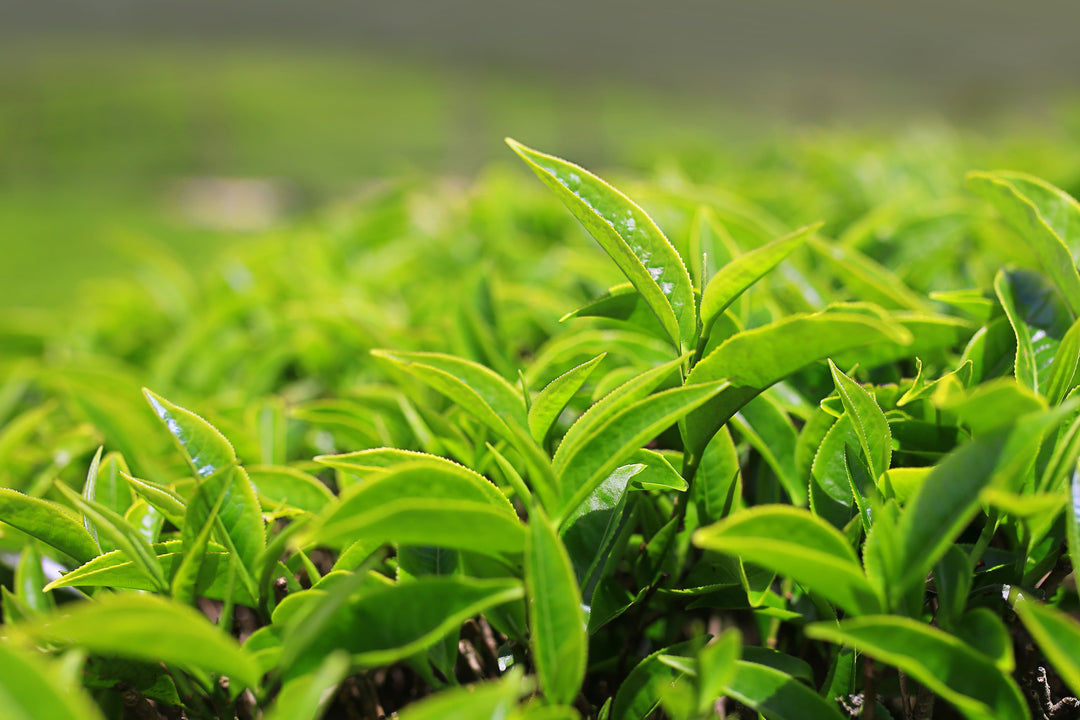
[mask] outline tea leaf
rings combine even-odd
[[[967,175],[968,187],[993,204],[1036,253],[1046,273],[1054,280],[1065,299],[1074,318],[1080,315],[1080,280],[1070,243],[1076,245],[1080,236],[1080,207],[1068,194],[1033,176],[1010,172],[972,172]]]
[[[285,466],[254,465],[245,468],[255,487],[266,511],[282,504],[316,514],[335,501],[333,493],[317,478],[307,473]]]
[[[698,330],[697,313],[690,278],[682,259],[668,240],[648,215],[630,199],[598,177],[578,166],[555,157],[532,150],[508,138],[507,143],[559,197],[619,267],[648,303],[677,349],[684,350],[694,347]]]
[[[559,415],[573,396],[578,392],[601,361],[606,357],[604,353],[568,371],[548,384],[533,401],[528,413],[528,423],[533,439],[542,444]]]
[[[965,716],[972,720],[983,719],[1005,720],[1028,717],[1027,706],[1016,683],[983,655],[947,633],[916,620],[897,616],[868,616],[834,623],[814,623],[806,627],[806,636],[855,647],[859,651],[897,667],[955,706]]]
[[[834,528],[806,511],[787,506],[766,505],[739,512],[720,522],[694,532],[694,544],[707,549],[728,553],[787,576],[853,614],[865,614],[879,611],[883,603],[867,580],[857,559],[846,539]]]
[[[70,556],[79,562],[85,562],[100,554],[97,545],[81,523],[77,521],[61,506],[51,502],[31,497],[7,488],[0,488],[0,521],[18,529]]]
[[[892,435],[887,419],[872,395],[837,368],[830,359],[829,364],[835,386],[844,406],[846,414],[850,417],[861,448],[875,479],[879,477],[889,469],[891,463]]]
[[[472,686],[457,687],[428,697],[418,702],[409,705],[398,714],[399,720],[476,720],[480,718],[498,718],[507,717],[514,706],[521,689],[522,682],[519,671],[510,671],[501,681],[482,683]]]
[[[708,335],[714,322],[740,295],[774,268],[825,224],[820,222],[796,230],[778,239],[749,251],[735,258],[721,268],[709,281],[702,294],[700,311],[703,337]]]
[[[701,641],[688,641],[661,649],[643,658],[626,676],[619,688],[611,705],[610,720],[647,720],[659,705],[663,693],[686,674],[682,671],[661,661],[661,655],[682,655],[695,652]]]
[[[177,445],[184,455],[195,476],[201,478],[207,477],[222,468],[238,462],[235,453],[229,442],[219,431],[198,415],[174,404],[145,388],[143,393],[157,416],[166,427]]]
[[[66,683],[59,677],[54,664],[49,663],[39,655],[19,650],[10,643],[0,643],[0,694],[2,698],[4,717],[13,720],[70,720],[74,718],[89,720],[105,720],[101,710],[85,691],[74,683]]]
[[[811,689],[794,678],[776,669],[751,662],[737,661],[734,678],[724,687],[725,694],[755,710],[770,720],[840,720],[842,716],[834,703],[820,696]]]
[[[1076,648],[1080,646],[1080,624],[1056,608],[1020,597],[1013,608],[1042,651],[1073,693],[1080,693],[1080,662],[1076,655]]]
[[[223,634],[195,609],[158,596],[130,594],[103,595],[101,600],[64,605],[57,614],[16,626],[16,631],[39,641],[81,647],[92,653],[164,663],[226,675],[236,684],[243,687],[258,687],[259,675],[252,660],[233,639]]]
[[[316,720],[324,715],[332,700],[332,691],[348,674],[350,665],[348,655],[343,652],[331,652],[314,671],[291,679],[284,683],[271,710],[264,716],[266,720]]]
[[[534,508],[530,517],[525,556],[525,575],[529,615],[530,643],[541,689],[547,702],[555,704],[570,704],[576,698],[585,675],[588,644],[585,616],[581,604],[581,596],[570,559],[553,526],[539,508]]]
[[[848,349],[882,341],[910,342],[910,334],[904,329],[869,316],[853,313],[826,312],[812,315],[795,315],[769,325],[739,333],[724,342],[696,365],[687,377],[687,385],[726,380],[727,384],[719,394],[687,417],[686,425],[690,451],[699,454],[712,436],[740,408],[764,389],[808,364]]]

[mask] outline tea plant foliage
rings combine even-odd
[[[834,177],[794,209],[763,192],[760,205],[715,187],[670,178],[625,193],[577,165],[510,140],[508,144],[581,225],[517,175],[494,173],[468,192],[419,186],[386,189],[344,220],[242,251],[213,270],[103,295],[100,314],[68,333],[0,329],[9,356],[0,361],[0,548],[3,560],[0,714],[13,717],[349,717],[562,719],[893,717],[1055,718],[1080,692],[1080,630],[1074,568],[1080,546],[1080,274],[1080,204],[1036,177],[1006,172],[971,172],[968,195],[941,212],[872,205]],[[974,248],[963,254],[939,241],[963,235]]]

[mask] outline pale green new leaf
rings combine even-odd
[[[99,548],[82,523],[78,522],[67,510],[54,503],[25,495],[15,490],[0,487],[0,521],[34,537],[80,562],[85,562],[99,555]]]
[[[291,679],[284,683],[273,706],[265,716],[265,720],[316,720],[324,715],[333,698],[332,691],[348,674],[350,663],[347,653],[336,651],[326,657],[316,670]]]
[[[596,176],[574,164],[528,148],[508,138],[507,143],[559,197],[609,255],[638,290],[656,315],[675,346],[681,350],[692,348],[696,340],[698,328],[696,306],[689,274],[682,259],[662,232],[645,212],[626,196]]]
[[[882,601],[866,578],[851,546],[839,531],[808,511],[783,505],[763,505],[739,512],[715,524],[696,531],[692,539],[698,547],[727,553],[791,578],[808,589],[818,593],[848,612],[856,615],[881,611]]]
[[[687,417],[686,425],[690,451],[699,454],[717,430],[751,399],[766,388],[808,364],[846,350],[877,342],[907,343],[911,341],[911,335],[902,327],[865,314],[842,312],[824,312],[810,315],[795,315],[768,325],[739,333],[728,339],[697,364],[687,378],[688,385],[726,380],[728,384],[719,394]]]
[[[282,505],[314,513],[318,513],[335,500],[333,493],[317,478],[312,475],[287,466],[254,465],[245,468],[255,487],[266,511]]]
[[[399,720],[472,720],[506,718],[514,707],[518,696],[522,690],[522,679],[519,671],[511,670],[505,677],[497,682],[484,683],[473,686],[461,686],[435,694],[408,706],[398,713]]]
[[[875,480],[890,468],[892,435],[887,419],[872,395],[865,389],[837,368],[835,364],[830,360],[829,364],[836,389],[859,440],[860,446],[869,464]]]
[[[601,361],[605,358],[607,354],[602,354],[573,368],[549,383],[533,401],[528,413],[528,425],[533,438],[539,443],[543,442],[559,415],[573,396],[578,392]]]
[[[723,266],[709,281],[702,294],[700,310],[703,335],[707,335],[716,319],[745,291],[769,272],[823,225],[819,222],[796,230],[780,238],[742,254]]]
[[[570,704],[576,698],[585,676],[588,645],[585,616],[581,604],[581,596],[570,559],[552,524],[538,507],[533,509],[530,517],[525,556],[525,575],[530,633],[530,645],[541,689],[546,700],[553,704]]]
[[[1026,704],[1019,689],[1011,677],[1002,672],[990,659],[954,637],[921,621],[899,616],[869,616],[844,621],[815,623],[806,627],[807,637],[851,646],[859,651],[897,667],[955,706],[969,720],[1012,720],[1029,717]]]

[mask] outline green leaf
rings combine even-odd
[[[898,616],[868,616],[834,623],[814,623],[805,628],[808,637],[851,646],[859,651],[897,667],[955,706],[964,715],[972,720],[1006,720],[1029,717],[1024,699],[1014,681],[993,664],[991,660],[954,637],[920,621]]]
[[[133,500],[129,486],[123,475],[130,472],[120,453],[109,453],[102,459],[96,469],[88,474],[83,490],[83,495],[86,499],[96,502],[122,516],[130,507]],[[108,539],[99,536],[91,520],[84,517],[84,524],[104,553],[116,549]]]
[[[226,496],[228,485],[203,483],[195,491],[188,506],[182,531],[183,558],[170,583],[171,594],[176,600],[191,605],[195,600],[197,584],[209,541],[219,517],[219,513]],[[218,472],[233,472],[230,467]],[[207,493],[217,491],[214,499]]]
[[[742,254],[723,266],[709,281],[702,294],[700,310],[703,336],[707,336],[714,322],[740,295],[774,268],[792,252],[803,244],[807,238],[822,227],[823,223],[819,222],[796,230],[780,238]]]
[[[225,497],[220,513],[220,519],[245,568],[253,572],[257,558],[265,547],[265,533],[260,506],[253,484],[244,469],[238,466],[238,460],[230,443],[219,431],[196,414],[173,404],[144,388],[144,393],[158,416],[165,425],[185,456],[195,476],[203,482],[212,482],[215,486],[207,491],[216,499],[218,487],[225,485]],[[222,473],[218,471],[236,464],[236,471]]]
[[[841,720],[841,715],[835,703],[820,696],[793,677],[773,668],[746,661],[737,661],[735,676],[724,688],[725,694],[761,714],[769,720]]]
[[[570,400],[581,388],[602,360],[606,357],[606,352],[571,369],[548,384],[533,401],[528,413],[528,424],[533,439],[542,444],[558,417]]]
[[[168,587],[161,567],[147,539],[123,518],[112,511],[86,499],[67,486],[58,482],[54,485],[71,503],[92,519],[99,531],[107,536],[113,544],[131,559],[151,580],[157,590],[166,591]],[[92,464],[91,473],[97,469]]]
[[[256,465],[245,467],[263,504],[264,509],[268,510],[283,504],[287,506],[314,513],[318,513],[335,500],[333,493],[317,478],[312,475],[290,467],[282,466]]]
[[[929,310],[929,303],[909,287],[891,271],[852,247],[846,247],[841,243],[831,243],[814,237],[809,239],[807,245],[830,265],[838,278],[859,299],[875,303],[889,309],[924,311]]]
[[[1074,694],[1080,694],[1080,658],[1077,657],[1076,650],[1080,645],[1080,624],[1059,610],[1043,604],[1020,597],[1014,605],[1014,609],[1028,631],[1035,640],[1039,648],[1051,662],[1054,668]]]
[[[511,670],[504,678],[497,682],[490,682],[469,686],[458,687],[431,695],[418,702],[409,705],[398,713],[399,720],[478,720],[482,718],[494,719],[507,717],[516,704],[517,698],[522,689],[522,679],[519,671]]]
[[[1014,364],[1014,375],[1020,383],[1036,392],[1045,395],[1051,372],[1051,364],[1069,323],[1067,311],[1061,304],[1054,289],[1040,276],[1026,271],[1011,271],[999,270],[995,277],[994,288],[1016,337],[1016,354]]]
[[[1074,318],[1080,316],[1080,278],[1070,243],[1077,244],[1080,237],[1080,206],[1068,194],[1033,176],[1011,172],[971,172],[966,178],[971,189],[992,203],[1036,253],[1045,271],[1055,282],[1065,299]]]
[[[830,359],[829,364],[835,386],[844,406],[846,414],[850,417],[861,448],[875,479],[879,477],[889,469],[891,462],[891,452],[892,436],[888,421],[872,395],[840,370]]]
[[[661,696],[665,689],[675,684],[686,673],[660,660],[663,655],[682,655],[695,652],[700,644],[699,640],[692,640],[658,650],[644,658],[633,668],[620,685],[611,707],[610,720],[646,720],[660,704]]]
[[[699,454],[717,430],[751,399],[766,388],[808,364],[848,349],[883,341],[910,342],[911,335],[903,328],[864,314],[833,312],[825,312],[811,315],[795,315],[769,325],[739,333],[728,339],[697,364],[687,377],[687,385],[726,380],[728,384],[719,394],[686,418],[689,451]]]
[[[53,665],[37,654],[21,651],[8,642],[0,642],[0,706],[5,720],[70,720],[75,717],[84,720],[105,720],[99,708],[79,685],[63,682]]]
[[[1029,416],[1011,427],[1000,428],[972,440],[950,455],[933,469],[907,504],[898,526],[897,565],[900,574],[892,585],[894,602],[908,589],[924,582],[928,572],[949,548],[963,529],[979,511],[979,494],[984,488],[1001,484],[998,479],[1023,478],[1023,467],[1033,462],[1038,442],[1052,418],[1048,415]]]
[[[155,413],[168,430],[197,478],[208,477],[220,469],[238,462],[233,447],[221,433],[204,419],[192,412],[176,405],[143,387],[143,392]]]
[[[713,397],[726,386],[721,383],[705,383],[689,385],[655,394],[623,408],[609,418],[606,423],[594,428],[590,436],[581,440],[573,452],[557,454],[553,466],[556,470],[565,500],[562,506],[563,515],[573,510],[614,470],[643,445],[678,420]]]
[[[525,556],[525,574],[529,616],[530,645],[542,692],[550,704],[570,704],[576,698],[585,676],[588,642],[585,618],[581,603],[581,597],[570,559],[552,524],[539,508],[534,508],[530,517]]]
[[[292,676],[315,668],[328,653],[338,649],[350,653],[354,666],[377,667],[410,657],[430,646],[471,617],[499,605],[521,598],[524,594],[520,581],[506,578],[484,580],[457,576],[426,576],[395,584],[369,579],[355,591],[347,581],[337,588],[325,583],[334,576],[328,575],[317,588],[291,596],[280,604],[274,614],[274,623],[285,624],[283,658],[296,658]],[[346,598],[340,597],[339,590],[347,592]]]
[[[14,490],[0,487],[0,521],[18,529],[36,538],[80,562],[85,562],[99,555],[98,546],[82,524],[73,518],[66,509],[52,502],[30,497]]]
[[[698,329],[696,306],[689,274],[681,258],[668,240],[648,215],[630,199],[604,181],[580,167],[555,157],[532,150],[508,138],[507,143],[559,197],[615,262],[648,303],[675,346],[680,351],[694,347]]]
[[[123,476],[135,494],[142,498],[145,502],[158,511],[170,522],[180,528],[183,524],[183,519],[186,513],[186,501],[171,489],[165,486],[124,474]]]
[[[731,420],[731,424],[758,452],[774,473],[794,505],[805,506],[807,502],[807,488],[805,478],[798,478],[795,467],[795,453],[797,441],[797,433],[786,413],[768,395],[760,395],[747,402]]]
[[[695,544],[706,549],[724,552],[790,577],[808,589],[816,592],[850,613],[862,614],[880,611],[883,603],[867,580],[853,551],[842,534],[824,521],[805,510],[779,505],[764,505],[739,512],[718,523],[696,531],[693,538]]]
[[[698,712],[703,715],[714,707],[716,698],[722,695],[725,687],[729,686],[737,670],[737,663],[743,651],[742,638],[737,628],[731,628],[699,651],[697,664],[698,678],[697,682]]]
[[[978,384],[969,390],[951,389],[947,386],[939,388],[932,398],[932,402],[937,408],[955,413],[958,420],[969,428],[975,437],[1011,423],[1015,418],[1025,414],[1046,410],[1048,404],[1029,388],[1022,385],[1012,378],[1001,378]]]
[[[42,559],[35,542],[28,542],[23,547],[14,575],[14,586],[16,598],[29,610],[39,612],[48,612],[56,606],[53,597],[43,591],[47,584],[42,565]]]
[[[341,547],[362,540],[378,543],[396,542],[407,545],[425,545],[474,550],[484,553],[519,553],[525,546],[525,530],[508,500],[493,484],[473,471],[448,461],[438,463],[425,459],[401,465],[392,471],[370,478],[347,493],[340,503],[328,507],[310,533],[309,542]]]
[[[291,679],[284,683],[278,694],[274,704],[265,716],[265,720],[317,720],[325,713],[332,701],[332,692],[348,674],[350,664],[348,655],[343,652],[331,652],[314,671]]]
[[[133,594],[104,595],[99,601],[66,604],[58,614],[11,628],[16,632],[27,635],[38,641],[81,647],[91,653],[165,663],[229,676],[235,686],[257,688],[259,675],[252,660],[232,638],[222,633],[200,613],[192,608],[157,596]]]
[[[1066,525],[1067,545],[1074,568],[1080,566],[1080,468],[1073,470],[1069,487],[1069,500],[1067,504]]]
[[[485,367],[467,360],[439,353],[415,352],[394,352],[374,349],[371,354],[390,361],[447,397],[515,447],[525,458],[533,475],[534,489],[546,504],[555,502],[555,483],[547,456],[537,445],[528,431],[527,411],[521,393],[502,377]]]

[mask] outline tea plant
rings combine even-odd
[[[831,239],[819,223],[792,229],[751,203],[692,186],[641,188],[652,213],[585,169],[509,140],[511,148],[582,224],[625,279],[621,285],[543,199],[503,177],[487,180],[498,200],[390,192],[357,221],[317,239],[301,236],[227,262],[219,279],[194,280],[163,261],[145,296],[131,288],[111,297],[116,311],[61,342],[60,334],[6,331],[8,378],[0,391],[0,531],[13,568],[3,587],[0,704],[12,717],[302,717],[500,718],[979,718],[1068,717],[1080,704],[1080,632],[1073,561],[1080,549],[1080,273],[1080,206],[1066,193],[1032,176],[972,172],[967,185],[982,200],[935,221],[878,213]],[[917,246],[889,249],[903,275],[871,257],[877,233],[888,227]],[[969,266],[931,227],[972,238],[980,255]],[[1002,248],[1017,264],[989,268]],[[958,278],[983,287],[942,288]]]

